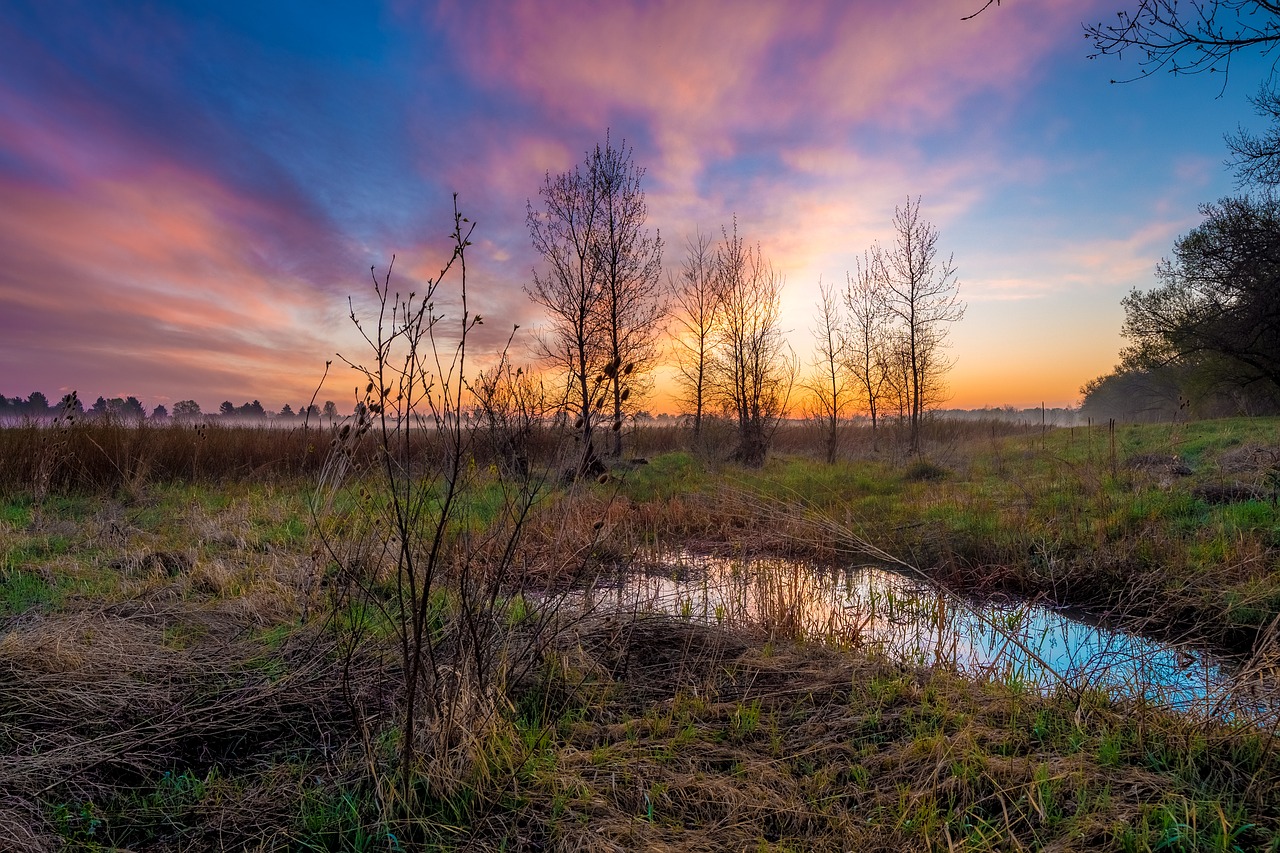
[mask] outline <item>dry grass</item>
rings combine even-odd
[[[458,703],[455,727],[424,728],[424,754],[461,756],[460,765],[422,767],[424,790],[447,791],[412,828],[421,842],[473,848],[738,850],[1267,849],[1280,817],[1280,774],[1267,731],[1181,718],[1085,691],[1044,696],[821,646],[672,619],[565,613],[554,649],[520,642],[520,618],[494,636],[530,653],[498,680],[445,686]],[[321,631],[331,567],[315,554],[296,474],[314,470],[310,449],[285,432],[153,430],[127,435],[96,426],[59,444],[38,444],[48,433],[0,430],[0,494],[12,495],[0,520],[0,571],[40,593],[8,597],[0,625],[0,848],[58,849],[67,843],[163,849],[387,846],[374,780],[388,775],[397,731],[389,724],[393,678],[374,643],[350,674]],[[1266,507],[1206,509],[1140,470],[1111,472],[1104,445],[1004,433],[966,424],[931,436],[932,459],[943,475],[912,478],[890,460],[827,468],[787,459],[755,475],[680,453],[554,494],[526,527],[517,565],[526,586],[565,585],[601,567],[635,564],[661,545],[833,558],[859,536],[967,584],[1053,593],[1070,601],[1102,588],[1177,617],[1180,606],[1232,590],[1235,610],[1273,608],[1274,545],[1265,539]],[[1211,475],[1263,487],[1271,467],[1246,464],[1267,442],[1252,436],[1235,452],[1186,453],[1198,483]],[[1274,627],[1252,664],[1262,674],[1276,667]],[[770,590],[775,628],[786,628],[788,587]],[[634,448],[658,451],[679,432],[637,436]],[[1171,572],[1162,559],[1220,545]],[[845,451],[879,460],[891,451],[852,444]],[[49,459],[15,463],[4,448]],[[1189,521],[1221,528],[1205,538]],[[44,496],[30,489],[48,471]]]
[[[316,751],[324,744],[340,743],[351,727],[336,664],[315,645],[321,641],[313,632],[300,632],[273,649],[254,637],[259,617],[245,607],[134,600],[98,609],[25,617],[9,624],[0,638],[0,704],[5,722],[0,763],[9,808],[34,837],[51,839],[70,830],[73,837],[88,831],[84,814],[59,827],[51,803],[92,803],[104,811],[169,774],[184,773],[198,778],[255,776],[271,756],[291,751],[323,761]],[[127,811],[115,815],[99,832],[105,838],[147,837],[156,827],[130,827]],[[220,819],[248,825],[257,818],[232,813],[248,805],[229,801]],[[193,843],[212,829],[197,822],[188,841]],[[296,802],[282,807],[296,812]]]
[[[1198,728],[1152,709],[1116,707],[1099,697],[1037,696],[995,685],[970,683],[941,671],[904,669],[881,659],[809,646],[773,645],[676,619],[652,617],[631,623],[609,618],[590,620],[565,636],[563,665],[581,694],[579,710],[547,732],[546,764],[525,774],[513,792],[525,805],[477,827],[483,836],[570,850],[837,850],[1060,849],[1064,850],[1183,849],[1250,849],[1274,837],[1280,765],[1269,754],[1249,765],[1230,750],[1242,736],[1223,727]],[[1183,739],[1200,743],[1200,759],[1188,758]],[[1200,825],[1176,827],[1170,816],[1198,818]]]

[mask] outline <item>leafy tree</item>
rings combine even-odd
[[[58,405],[58,411],[60,416],[64,418],[76,419],[84,416],[85,412],[83,405],[78,397],[78,393],[73,390],[62,397]]]
[[[324,402],[323,407],[323,416],[331,425],[336,422],[339,416],[336,404],[332,400]]]
[[[169,419],[169,413],[166,407],[162,404],[158,404],[154,409],[150,417],[151,421],[163,421]]]
[[[144,408],[139,399],[134,396],[128,396],[119,402],[117,412],[120,417],[126,420],[133,421],[137,421],[145,419],[146,413]]]
[[[228,418],[235,416],[237,413],[236,407],[229,401],[223,401],[220,405],[219,410],[219,414],[221,417]]]
[[[46,395],[38,391],[34,391],[29,396],[26,402],[27,414],[33,417],[42,417],[48,414],[50,407]]]
[[[1142,369],[1183,363],[1197,366],[1202,377],[1244,388],[1261,385],[1271,389],[1280,389],[1280,200],[1242,196],[1201,206],[1204,222],[1176,242],[1172,259],[1165,259],[1156,267],[1157,287],[1145,292],[1134,290],[1123,301],[1125,319],[1122,332],[1131,344],[1122,355],[1125,361]]]
[[[174,418],[180,420],[195,420],[200,418],[202,414],[200,405],[195,400],[180,400],[175,403],[172,412]]]

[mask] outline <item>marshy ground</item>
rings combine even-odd
[[[0,435],[0,848],[26,850],[411,849],[934,850],[1260,850],[1280,848],[1280,755],[1273,727],[1248,719],[1210,720],[1078,685],[1043,691],[1015,681],[979,681],[894,660],[847,637],[797,629],[780,610],[719,625],[671,615],[539,610],[540,595],[583,577],[667,548],[864,560],[869,546],[955,587],[1089,607],[1125,624],[1243,654],[1242,679],[1271,667],[1273,623],[1280,614],[1280,513],[1273,498],[1280,427],[1274,419],[1014,433],[992,426],[936,426],[927,460],[903,460],[851,436],[849,460],[830,466],[806,458],[804,435],[782,436],[781,452],[760,472],[727,467],[680,449],[676,432],[636,437],[651,462],[585,488],[548,490],[524,527],[520,576],[492,609],[500,648],[521,652],[459,708],[456,738],[421,769],[413,814],[396,812],[397,688],[402,675],[393,634],[374,619],[358,647],[342,641],[355,616],[334,598],[334,568],[310,509],[325,439],[259,430],[137,430],[89,425],[60,435],[29,427],[0,430]]]

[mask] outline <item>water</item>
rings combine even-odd
[[[671,613],[716,624],[747,625],[878,650],[900,662],[953,667],[963,674],[1044,687],[1096,687],[1180,709],[1219,715],[1241,711],[1238,672],[1222,657],[1094,623],[1070,613],[1026,602],[965,599],[898,572],[870,565],[839,570],[820,569],[801,562],[769,558],[729,559],[681,553],[641,571],[631,572],[586,593],[593,605]],[[1250,694],[1246,703],[1255,708],[1259,701]]]

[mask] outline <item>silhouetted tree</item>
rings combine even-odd
[[[890,315],[887,305],[887,276],[881,246],[875,245],[855,262],[855,269],[846,275],[846,286],[843,294],[846,322],[844,355],[846,367],[857,389],[861,404],[871,421],[874,444],[882,404],[889,386],[892,370]]]
[[[74,420],[82,417],[86,414],[82,403],[78,397],[78,393],[73,390],[62,397],[57,408],[60,417]]]
[[[604,149],[597,148],[591,162],[591,172],[598,185],[598,196],[601,207],[599,236],[600,312],[604,333],[606,365],[602,371],[604,390],[612,415],[611,456],[622,456],[622,427],[626,413],[633,412],[648,390],[650,372],[657,356],[656,342],[665,309],[660,284],[662,242],[659,234],[650,235],[646,228],[647,206],[641,184],[645,171],[632,160],[632,149],[624,142],[615,149],[607,135]]]
[[[158,404],[153,410],[150,417],[150,420],[155,421],[163,421],[169,419],[169,413],[166,407],[162,404]]]
[[[1125,319],[1122,333],[1130,342],[1121,359],[1141,369],[1180,364],[1194,365],[1203,378],[1244,388],[1265,384],[1271,390],[1280,389],[1280,199],[1243,196],[1200,206],[1206,220],[1175,243],[1172,259],[1162,260],[1155,271],[1159,286],[1145,292],[1134,290],[1123,300]]]
[[[145,419],[146,415],[145,409],[139,399],[134,396],[128,396],[119,402],[118,413],[122,419],[130,421],[139,421]]]
[[[200,418],[202,414],[200,405],[195,400],[180,400],[175,403],[172,412],[174,418],[180,420],[195,420]]]
[[[577,417],[574,424],[582,448],[577,471],[581,475],[595,465],[593,442],[596,411],[603,408],[603,398],[596,407],[597,375],[603,364],[604,340],[599,321],[600,282],[598,240],[600,213],[597,183],[593,180],[590,154],[585,169],[580,164],[554,178],[548,172],[539,191],[543,209],[537,211],[530,201],[527,206],[527,222],[534,247],[542,257],[545,266],[544,273],[534,272],[532,283],[524,289],[531,299],[548,313],[548,324],[538,339],[542,354],[565,379],[567,409]]]
[[[715,337],[716,316],[720,303],[719,280],[711,238],[698,233],[686,242],[686,252],[679,277],[669,277],[668,285],[672,300],[673,342],[677,372],[674,379],[680,395],[677,402],[692,416],[693,437],[699,437],[709,397],[710,368]]]
[[[838,453],[839,426],[850,403],[851,394],[847,383],[845,345],[842,330],[843,321],[835,294],[831,287],[819,282],[820,297],[817,307],[817,324],[812,329],[815,345],[814,371],[806,385],[814,398],[815,412],[824,424],[826,456],[827,463],[834,462]]]
[[[759,248],[749,249],[738,234],[736,220],[732,233],[725,231],[716,255],[717,271],[720,281],[720,302],[713,370],[715,394],[737,421],[738,443],[730,458],[757,468],[764,463],[774,430],[785,412],[797,367],[780,325],[782,277],[764,258]]]
[[[236,407],[229,401],[223,401],[220,405],[219,410],[220,417],[229,418],[236,415]]]
[[[904,337],[907,416],[910,424],[910,452],[917,453],[920,448],[920,427],[929,402],[938,395],[941,378],[950,366],[942,351],[945,346],[947,325],[963,318],[966,306],[960,299],[953,256],[940,258],[937,245],[938,231],[920,214],[920,200],[918,196],[914,201],[908,198],[904,207],[896,207],[893,220],[894,242],[884,253],[887,286],[886,303],[889,314],[898,321]]]
[[[28,397],[26,403],[27,415],[38,418],[46,416],[49,412],[50,408],[46,395],[38,391],[34,391]]]
[[[615,433],[611,451],[620,454],[623,411],[653,359],[653,342],[657,333],[660,242],[644,230],[647,211],[640,183],[644,171],[635,165],[625,144],[615,149],[607,136],[605,144],[589,152],[584,163],[553,178],[548,172],[539,191],[543,208],[527,207],[527,221],[533,244],[545,263],[524,291],[547,312],[548,322],[538,340],[543,355],[564,378],[568,408],[576,417],[574,425],[582,446],[579,474],[597,467],[592,434],[608,403]]]
[[[1137,51],[1141,77],[1164,69],[1177,75],[1210,72],[1229,73],[1232,56],[1243,49],[1270,50],[1280,43],[1280,6],[1271,0],[1140,0],[1132,11],[1120,10],[1113,24],[1102,22],[1084,27],[1096,53],[1089,58],[1104,55],[1122,56],[1126,51]]]

